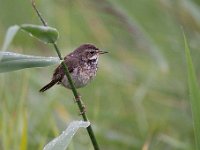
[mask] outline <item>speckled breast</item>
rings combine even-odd
[[[97,68],[97,63],[91,64],[86,63],[82,66],[80,66],[74,69],[74,70],[71,74],[71,76],[74,82],[74,84],[76,88],[80,88],[85,86],[96,76]],[[67,88],[71,88],[68,82],[68,80],[66,76],[63,79],[61,84]]]

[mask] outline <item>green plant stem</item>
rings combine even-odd
[[[78,93],[76,89],[72,79],[69,71],[67,66],[64,62],[64,61],[61,62],[61,63],[64,69],[64,71],[67,77],[72,90],[73,94],[75,98],[80,111],[80,113],[82,116],[84,121],[89,121],[85,112],[85,107],[80,95]],[[92,142],[93,146],[95,150],[99,150],[99,147],[95,136],[92,128],[91,123],[87,128],[88,133]],[[44,26],[47,26],[47,24],[45,20],[43,18],[41,14],[36,7],[35,2],[36,1],[32,0],[32,5],[37,14],[41,21]],[[53,43],[53,45],[60,60],[63,60],[62,56],[60,51],[56,43]]]
[[[35,3],[35,0],[31,0],[32,4],[32,6],[36,12],[40,20],[44,26],[48,26],[47,23],[43,18],[41,14],[38,10]]]
[[[64,60],[63,59],[60,52],[58,47],[56,43],[53,43],[55,49],[60,60]]]
[[[63,60],[61,64],[63,65],[65,73],[67,77],[71,87],[73,93],[79,108],[80,112],[80,113],[82,116],[84,121],[89,121],[86,115],[85,111],[85,107],[82,100],[81,101],[81,97],[78,93],[71,78],[69,71],[65,63],[64,62]],[[92,142],[93,146],[95,150],[99,150],[99,147],[93,131],[91,124],[87,127],[87,129],[88,133]]]

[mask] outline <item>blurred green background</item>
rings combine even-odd
[[[200,54],[199,50],[200,44],[200,0],[194,0],[114,0],[86,0],[82,1],[76,0],[36,0],[38,7],[50,26],[57,28],[61,34],[58,43],[64,56],[83,43],[93,43],[102,49],[109,51],[109,55],[104,55],[100,60],[98,73],[96,79],[85,88],[79,90],[86,105],[88,117],[92,124],[100,146],[102,150],[195,150],[192,118],[188,96],[187,78],[182,31],[182,27],[188,37],[195,68],[199,77],[200,71]],[[41,150],[45,144],[64,130],[71,121],[81,119],[71,91],[59,86],[55,87],[43,94],[37,92],[41,87],[49,82],[55,66],[44,68],[28,69],[4,74],[0,74],[0,150]],[[30,1],[24,0],[17,1],[9,0],[0,0],[0,45],[3,44],[5,33],[9,26],[24,23],[41,24],[31,6]],[[19,31],[8,51],[32,55],[49,56],[56,56],[52,46],[44,44],[22,32]],[[93,148],[87,133],[83,128],[75,135],[68,150],[92,150]]]

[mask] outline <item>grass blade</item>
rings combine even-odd
[[[0,73],[2,73],[12,71],[28,68],[39,67],[44,67],[60,63],[60,60],[56,57],[42,57],[38,56],[24,55],[19,54],[10,52],[0,52],[0,57],[2,57],[2,60],[0,62]]]
[[[196,143],[196,149],[199,150],[200,148],[200,90],[198,84],[197,77],[196,79],[195,71],[193,66],[192,59],[190,53],[190,51],[185,34],[183,32],[185,47],[185,52],[187,63],[188,77],[188,81],[190,96],[190,100],[192,111],[193,118],[194,132]]]
[[[87,128],[90,124],[89,122],[79,121],[74,121],[71,123],[70,124],[65,131],[63,131],[61,135],[54,139],[45,146],[43,150],[65,150],[68,146],[72,138],[79,128],[82,127]]]
[[[27,150],[27,142],[28,138],[27,133],[28,135],[27,130],[28,123],[27,120],[27,115],[25,111],[23,113],[23,119],[22,117],[23,121],[23,125],[21,137],[20,148],[20,150]]]
[[[4,41],[2,48],[2,52],[3,51],[7,50],[10,44],[14,38],[16,34],[20,27],[17,25],[16,25],[9,27],[9,29],[7,31]]]

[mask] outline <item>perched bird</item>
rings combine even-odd
[[[91,44],[83,44],[65,57],[64,58],[64,62],[67,66],[73,81],[76,88],[80,88],[85,86],[95,77],[98,67],[98,59],[101,54],[104,54],[109,52],[102,51],[93,45]],[[55,70],[53,74],[53,76],[51,82],[46,85],[42,88],[41,87],[40,92],[43,92],[47,90],[56,84],[60,84],[69,89],[71,89],[70,85],[64,71],[62,64],[60,64]]]

